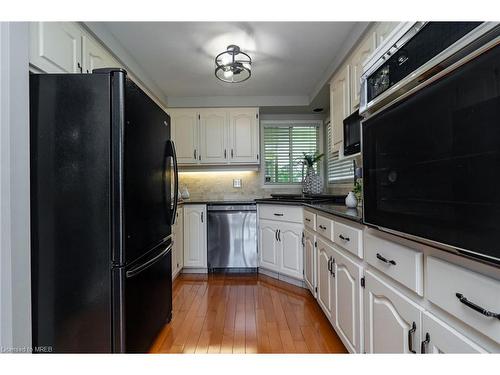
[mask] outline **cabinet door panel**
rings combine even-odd
[[[323,310],[328,319],[332,321],[334,317],[332,309],[332,304],[335,297],[334,292],[334,283],[333,278],[329,270],[329,265],[330,261],[333,256],[333,251],[331,246],[321,239],[317,239],[317,252],[318,256],[317,279],[317,300],[320,306]]]
[[[330,94],[331,102],[330,104],[331,108],[332,140],[332,151],[341,151],[343,140],[343,121],[350,113],[350,65],[348,64],[332,79],[331,86],[331,90]]]
[[[360,311],[362,303],[361,300],[360,281],[362,269],[359,265],[344,255],[339,250],[334,249],[335,289],[335,299],[333,305],[335,312],[335,318],[334,325],[350,352],[360,353],[361,349],[361,316]]]
[[[359,108],[360,98],[360,81],[362,73],[363,65],[368,58],[373,52],[375,48],[376,40],[375,42],[376,37],[375,33],[369,33],[356,49],[352,55],[351,64],[351,68],[350,77],[351,81],[350,94],[350,113],[352,113]]]
[[[177,109],[168,111],[171,117],[172,131],[172,138],[175,142],[177,158],[179,164],[196,164],[198,161],[199,152],[198,147],[198,114],[197,110],[189,109]]]
[[[30,24],[30,63],[43,71],[47,73],[80,73],[80,69],[82,62],[81,54],[82,50],[82,32],[78,27],[70,22],[34,22]]]
[[[427,353],[485,353],[486,351],[470,340],[428,312],[424,312],[422,318],[422,331],[424,340],[428,337],[429,341],[424,347],[424,352]]]
[[[421,337],[420,314],[421,310],[419,306],[401,294],[386,282],[376,276],[370,271],[365,271],[364,313],[365,327],[365,351],[368,353],[410,353],[409,343],[412,343],[413,350],[418,351]],[[410,332],[414,323],[416,328],[414,332]]]
[[[206,205],[188,205],[184,207],[184,266],[198,268],[207,268],[207,263],[206,231]]]
[[[259,133],[258,128],[258,112],[254,109],[234,109],[230,111],[230,140],[228,150],[230,154],[230,159],[232,163],[254,163],[258,162],[259,145],[258,144]]]
[[[274,222],[265,220],[260,220],[259,227],[259,237],[260,267],[274,271],[279,273],[279,250],[277,236],[278,225]]]
[[[82,39],[83,47],[83,71],[87,73],[91,73],[95,69],[102,68],[106,68],[119,67],[118,62],[103,48],[97,43],[88,37],[84,36]]]
[[[308,231],[304,231],[304,280],[306,285],[314,296],[316,296],[316,289],[315,291],[316,283],[316,249],[314,245],[315,239],[314,234]]]
[[[302,237],[303,226],[294,224],[280,223],[278,237],[280,244],[281,262],[280,269],[280,273],[296,278],[303,279],[303,260]]]
[[[204,110],[200,112],[200,149],[199,162],[207,164],[222,163],[226,162],[228,157],[226,147],[228,121],[226,110]]]

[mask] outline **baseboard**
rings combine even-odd
[[[258,272],[262,274],[279,280],[288,283],[302,288],[307,289],[306,285],[305,285],[304,281],[293,278],[276,272],[261,268],[260,269],[259,267]]]
[[[188,268],[184,267],[181,272],[183,273],[190,274],[188,273],[202,274],[206,274],[208,273],[208,269],[206,268]]]

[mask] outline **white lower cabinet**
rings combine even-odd
[[[338,250],[333,247],[333,270],[332,274],[334,278],[333,307],[332,322],[337,332],[350,352],[359,353],[362,351],[362,332],[361,328],[362,316],[362,296],[360,283],[363,269],[357,262],[351,259]]]
[[[260,220],[259,229],[259,243],[260,263],[260,267],[273,271],[278,272],[279,270],[279,261],[278,257],[279,251],[279,246],[277,234],[278,228],[278,223],[273,221],[267,220]]]
[[[184,232],[183,236],[184,240],[184,268],[207,268],[207,224],[206,205],[184,205]]]
[[[172,227],[172,280],[176,277],[182,269],[184,264],[184,249],[183,242],[184,244],[183,231],[183,207],[179,207],[176,213],[176,219],[175,223]]]
[[[400,293],[389,284],[382,280],[369,270],[365,270],[365,277],[364,304],[364,318],[365,328],[364,332],[365,342],[365,352],[370,353],[405,353],[420,352],[419,346],[421,342],[421,307]]]
[[[304,252],[304,281],[306,285],[313,295],[316,296],[316,274],[317,254],[315,246],[315,236],[313,232],[306,230],[304,232],[303,250]]]
[[[318,303],[329,320],[332,321],[332,317],[334,312],[333,306],[333,302],[335,299],[335,291],[332,264],[334,253],[333,247],[326,242],[319,238],[316,241],[318,261],[317,262],[317,299]]]
[[[276,272],[280,274],[299,279],[303,279],[303,257],[302,240],[303,226],[299,224],[260,219],[259,230],[260,267]]]
[[[424,353],[486,353],[484,349],[480,347],[469,339],[458,332],[442,321],[425,311],[422,315],[422,337],[421,352]]]

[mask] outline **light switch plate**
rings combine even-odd
[[[233,179],[233,188],[241,188],[242,186],[242,180],[240,179]]]

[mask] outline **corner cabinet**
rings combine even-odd
[[[184,268],[190,268],[207,269],[207,222],[206,205],[184,205],[184,231],[183,235],[184,241]]]
[[[259,164],[259,114],[257,108],[184,108],[182,109],[172,109],[168,111],[171,117],[172,129],[172,137],[176,145],[179,165],[196,165],[205,164],[210,165]]]

